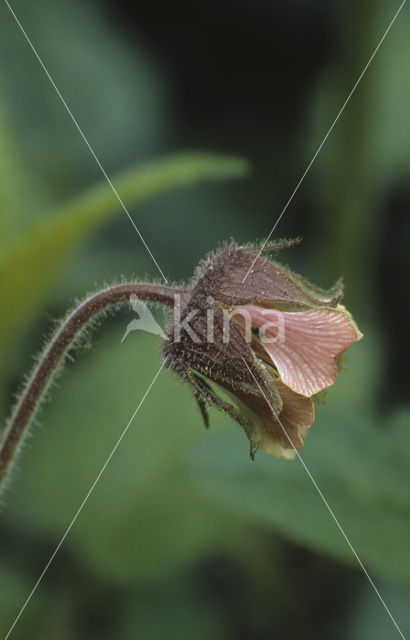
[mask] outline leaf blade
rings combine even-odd
[[[20,236],[0,258],[0,287],[3,308],[8,312],[0,315],[0,353],[7,346],[17,332],[38,309],[56,280],[64,264],[80,241],[122,209],[119,197],[126,206],[138,204],[155,196],[173,189],[199,183],[208,180],[243,177],[248,173],[248,164],[242,158],[195,153],[176,155],[129,170],[114,180],[118,199],[108,184],[97,185],[51,215],[44,216],[34,224],[25,236]]]

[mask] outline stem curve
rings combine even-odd
[[[129,301],[131,295],[144,300],[171,307],[174,303],[174,294],[179,293],[185,293],[187,289],[164,286],[155,284],[135,283],[125,283],[117,285],[113,285],[95,293],[85,299],[65,318],[57,331],[46,345],[13,410],[5,431],[0,447],[0,490],[17,455],[31,421],[35,414],[58,368],[68,351],[89,321],[107,308]]]

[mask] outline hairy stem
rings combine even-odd
[[[52,379],[67,353],[88,323],[100,313],[110,307],[129,301],[131,294],[141,299],[172,307],[175,293],[182,293],[186,290],[152,284],[126,283],[109,287],[92,295],[80,303],[66,318],[50,341],[45,347],[33,372],[28,380],[8,423],[0,448],[0,490],[17,455],[30,423],[36,412],[49,386]]]

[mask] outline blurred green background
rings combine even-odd
[[[397,9],[397,2],[264,1],[167,3],[93,2],[15,0],[12,6],[170,281],[188,280],[203,254],[233,236],[239,243],[265,238]],[[120,638],[244,640],[250,638],[385,640],[399,636],[299,462],[285,463],[259,452],[251,465],[246,438],[238,426],[213,411],[210,432],[204,431],[194,399],[173,377],[163,372],[10,637],[71,640]],[[346,302],[366,337],[350,350],[346,369],[318,413],[302,455],[404,633],[410,633],[409,473],[408,318],[410,159],[409,9],[406,5],[280,224],[275,237],[304,235],[302,246],[285,252],[279,259],[325,288],[341,275],[345,276]],[[23,377],[57,319],[84,293],[120,277],[159,278],[157,271],[4,3],[0,10],[0,409],[4,420]],[[2,503],[0,537],[0,635],[4,636],[158,368],[158,338],[136,332],[120,343],[133,311],[126,309],[102,322],[89,348],[70,362],[30,435]]]

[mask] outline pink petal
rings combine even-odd
[[[305,396],[310,396],[335,383],[337,375],[336,357],[362,336],[348,313],[341,304],[336,308],[320,308],[299,312],[282,312],[270,309],[265,309],[252,305],[245,305],[242,309],[247,309],[251,317],[252,325],[264,329],[260,339],[260,344],[269,355],[276,367],[283,382],[295,392]]]
[[[303,446],[303,440],[307,428],[313,424],[315,415],[314,405],[312,399],[296,393],[280,381],[276,379],[275,384],[283,403],[283,406],[279,416],[280,423],[288,433],[296,428],[299,436],[299,445]],[[296,448],[300,448],[295,442]]]
[[[269,423],[265,417],[264,424],[265,428],[261,433],[260,443],[259,447],[263,450],[277,457],[285,459],[294,459],[296,455],[296,450],[303,448],[303,441],[306,435],[308,428],[313,424],[315,415],[314,405],[312,399],[303,396],[294,392],[284,384],[276,379],[275,384],[283,402],[283,406],[278,418],[271,417]]]
[[[245,414],[253,416],[255,433],[254,440],[257,447],[277,457],[287,459],[294,459],[296,450],[303,447],[303,441],[308,428],[313,424],[315,413],[313,400],[294,392],[279,380],[275,378],[273,382],[281,398],[282,406],[280,410],[273,411],[264,396],[246,393],[241,390],[230,388],[229,395],[231,395]],[[223,388],[228,389],[224,383]]]

